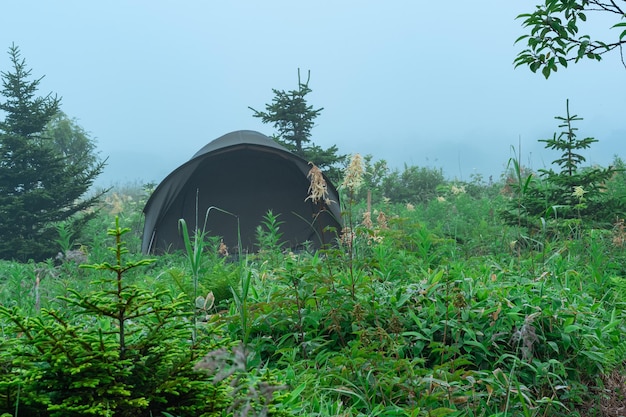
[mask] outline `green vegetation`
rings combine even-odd
[[[170,416],[175,415],[218,416],[227,411],[248,410],[263,410],[277,416],[283,414],[270,406],[273,391],[283,388],[274,383],[272,370],[261,372],[249,368],[247,357],[249,353],[227,337],[217,320],[201,323],[189,318],[197,316],[188,295],[160,282],[158,278],[144,276],[134,271],[154,264],[154,258],[133,260],[122,237],[131,230],[119,226],[119,218],[115,218],[115,225],[110,231],[112,259],[96,264],[81,265],[82,269],[72,262],[56,267],[50,263],[43,265],[24,265],[22,272],[35,268],[35,305],[25,304],[34,297],[23,293],[18,303],[5,297],[0,313],[3,332],[0,357],[0,411],[2,415],[53,416]],[[40,297],[39,292],[49,285],[60,290],[55,296]],[[3,283],[23,285],[24,276],[13,275],[14,282]],[[79,279],[56,286],[64,279]],[[81,286],[79,280],[89,280]]]
[[[551,162],[559,168],[558,173],[551,169],[540,169],[538,177],[531,173],[522,173],[518,160],[513,161],[515,181],[511,182],[511,192],[513,196],[506,208],[500,214],[508,224],[523,226],[530,235],[538,233],[565,234],[577,234],[584,228],[610,228],[617,218],[623,218],[626,214],[626,196],[622,190],[617,189],[607,192],[607,185],[618,172],[618,168],[611,166],[607,168],[591,167],[584,167],[585,158],[581,153],[598,140],[589,137],[582,139],[578,138],[573,123],[583,119],[570,113],[568,100],[566,107],[566,116],[555,118],[561,121],[560,128],[565,129],[558,134],[554,134],[553,138],[539,140],[545,143],[546,148],[560,152],[559,158]]]
[[[533,73],[540,70],[546,79],[560,67],[565,68],[572,62],[576,63],[585,58],[600,61],[605,53],[615,50],[619,50],[621,55],[622,49],[626,41],[626,23],[624,19],[626,12],[623,1],[615,0],[546,0],[535,6],[534,12],[521,14],[517,18],[523,20],[522,26],[528,29],[528,33],[518,38],[516,42],[525,41],[527,48],[518,53],[514,66],[528,66]],[[590,34],[581,34],[581,28],[587,24],[587,20],[590,15],[595,15],[591,20],[613,30],[607,35],[590,26]],[[603,23],[611,21],[612,24]],[[622,55],[622,64],[624,60]]]
[[[139,253],[138,234],[120,224],[139,225],[146,192],[139,187],[107,193],[89,227],[94,229],[93,240],[81,242],[82,268],[70,257],[58,262],[0,264],[0,368],[0,416],[50,416],[263,416],[601,416],[604,411],[623,405],[626,317],[626,228],[622,217],[612,217],[613,224],[591,223],[573,233],[538,233],[522,245],[519,225],[506,223],[497,214],[518,199],[506,177],[499,183],[484,183],[479,176],[468,182],[438,180],[434,193],[425,199],[419,190],[431,189],[432,178],[420,169],[407,169],[418,183],[417,191],[394,202],[387,198],[382,183],[401,180],[388,172],[373,180],[371,158],[353,157],[341,187],[346,226],[337,245],[315,253],[292,253],[277,243],[280,235],[280,213],[269,213],[257,230],[259,253],[234,258],[221,248],[219,238],[185,230],[187,251],[145,260]],[[621,160],[616,158],[613,176],[604,183],[604,194],[620,195],[626,187]],[[56,251],[69,244],[64,229],[59,227]],[[380,184],[368,206],[363,188]],[[110,229],[107,237],[95,230]]]
[[[626,408],[626,276],[625,173],[623,160],[617,157],[610,168],[585,167],[583,153],[596,139],[578,139],[569,107],[559,126],[563,131],[544,141],[547,148],[561,152],[553,168],[530,173],[514,158],[501,182],[485,181],[477,174],[468,182],[447,180],[439,169],[410,166],[392,172],[384,161],[354,154],[345,172],[328,176],[339,179],[345,225],[334,243],[320,251],[294,253],[280,243],[282,214],[269,211],[257,229],[257,253],[231,255],[211,231],[193,231],[180,221],[186,251],[147,259],[140,254],[141,211],[152,186],[136,185],[79,201],[102,167],[85,132],[60,112],[56,97],[34,98],[38,81],[27,82],[28,73],[16,47],[10,49],[15,73],[3,73],[6,120],[0,124],[0,258],[17,259],[0,261],[0,416],[151,416],[172,417],[201,416],[404,416],[408,417],[605,416]],[[280,141],[299,153],[323,154],[320,148],[307,146],[314,118],[321,112],[306,104],[309,85],[298,80],[298,91],[275,91],[274,103],[254,115],[278,128]],[[540,55],[536,38],[528,38],[531,50],[517,60],[548,75],[556,69],[554,57]],[[549,2],[536,13],[564,12],[567,18],[584,20],[583,8],[600,2]],[[314,174],[309,192],[313,202],[326,198],[322,175]],[[579,44],[578,56],[596,57],[596,46]],[[93,207],[90,216],[77,220],[75,215]],[[534,34],[547,42],[549,30]],[[548,26],[564,36],[560,23]],[[576,35],[575,20],[566,30]],[[41,177],[44,170],[53,182],[49,184]],[[556,56],[560,66],[568,59]]]
[[[8,49],[13,68],[11,72],[1,72],[2,83],[0,107],[4,117],[0,122],[0,237],[0,259],[13,259],[23,261],[31,259],[39,261],[57,254],[52,245],[57,227],[65,227],[68,233],[78,234],[89,217],[84,214],[98,202],[99,194],[83,198],[105,165],[95,157],[93,144],[87,134],[60,113],[60,100],[55,96],[36,97],[40,79],[29,80],[31,74],[16,45]]]

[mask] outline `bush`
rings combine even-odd
[[[382,180],[382,188],[384,196],[390,199],[391,202],[409,203],[422,203],[430,201],[437,196],[437,187],[444,183],[444,178],[442,170],[433,168],[412,166],[405,166],[402,172],[396,170],[392,172]]]
[[[65,309],[42,309],[40,316],[29,317],[18,308],[0,307],[0,316],[5,334],[12,336],[0,340],[1,347],[0,366],[4,371],[0,377],[0,412],[11,413],[15,410],[34,416],[150,416],[168,413],[176,415],[217,416],[224,410],[231,409],[237,401],[251,403],[246,392],[233,395],[232,378],[222,378],[217,384],[213,374],[195,371],[196,364],[209,352],[229,348],[229,340],[222,336],[219,326],[209,322],[195,329],[196,322],[191,320],[190,300],[183,295],[174,297],[166,290],[154,291],[126,283],[133,269],[151,264],[153,260],[123,261],[126,251],[121,236],[129,230],[117,226],[108,232],[116,241],[114,248],[115,261],[85,266],[93,270],[113,273],[113,277],[104,277],[92,284],[97,289],[84,294],[71,289],[69,296],[63,298]]]

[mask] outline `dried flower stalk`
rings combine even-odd
[[[310,185],[308,191],[309,194],[305,201],[310,200],[316,204],[323,202],[327,205],[330,205],[333,201],[329,198],[328,193],[327,184],[320,169],[316,165],[309,161],[311,168],[307,176],[310,181]]]

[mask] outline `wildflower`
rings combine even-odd
[[[384,213],[385,212],[380,211],[377,218],[377,222],[381,230],[382,229],[388,229],[388,226],[386,217]]]
[[[446,201],[445,197],[441,196],[438,196],[437,199],[438,202],[444,202]]]
[[[354,231],[349,227],[343,227],[341,232],[340,239],[341,243],[345,245],[350,249],[352,248],[352,244],[356,237]]]
[[[312,202],[316,204],[323,201],[326,205],[330,205],[333,201],[329,199],[328,194],[327,185],[322,173],[316,165],[309,161],[311,168],[307,176],[310,181],[310,186],[308,190],[309,196],[304,200],[306,201],[310,199]]]
[[[451,187],[451,191],[453,195],[457,195],[466,193],[465,186],[462,185],[457,187],[458,186],[452,185]]]
[[[371,229],[373,228],[373,224],[371,218],[371,213],[368,211],[367,211],[363,213],[363,226],[369,229]]]
[[[227,257],[229,256],[228,247],[224,244],[223,240],[222,240],[219,245],[218,250],[219,255],[223,257]]]
[[[572,195],[580,200],[584,199],[584,195],[587,191],[581,186],[575,186]]]
[[[626,229],[624,219],[617,218],[616,222],[613,228],[613,240],[612,238],[613,244],[617,247],[624,247],[626,243]]]
[[[119,194],[114,192],[114,193],[106,197],[105,201],[110,207],[109,212],[114,215],[122,213],[124,210],[124,204],[128,197]]]
[[[410,204],[412,203],[407,203],[406,205],[406,209],[409,211],[414,211],[415,209],[414,205]]]
[[[355,191],[361,186],[363,179],[364,170],[363,165],[362,158],[360,154],[356,153],[353,156],[348,167],[347,167],[342,185],[342,187],[347,189],[351,192]]]
[[[85,264],[88,262],[88,255],[85,248],[81,246],[79,249],[74,249],[65,251],[64,253],[60,252],[57,254],[56,259],[65,262],[73,262],[78,265]]]
[[[384,237],[376,232],[373,235],[369,236],[368,244],[376,243],[380,243],[383,241]]]

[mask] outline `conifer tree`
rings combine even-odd
[[[264,124],[271,123],[279,133],[272,138],[290,151],[310,162],[315,163],[332,181],[339,181],[341,174],[341,169],[340,165],[345,163],[347,155],[338,155],[338,148],[335,144],[326,150],[311,142],[311,130],[314,125],[314,121],[324,108],[315,109],[307,103],[306,96],[313,90],[309,87],[310,75],[310,70],[306,82],[301,81],[299,69],[298,72],[298,89],[289,91],[273,89],[274,97],[271,104],[267,104],[265,113],[249,107],[254,112],[253,116],[261,119]]]
[[[626,205],[622,198],[605,193],[607,183],[617,172],[615,167],[583,167],[582,165],[587,159],[580,153],[599,140],[589,137],[581,139],[576,135],[577,129],[573,124],[583,118],[570,113],[569,101],[566,101],[566,115],[554,117],[561,122],[558,127],[564,129],[550,139],[541,139],[547,149],[556,150],[562,154],[551,163],[561,168],[558,172],[551,168],[539,170],[539,178],[531,176],[522,179],[520,174],[520,186],[516,187],[517,198],[511,199],[508,206],[500,214],[507,223],[526,227],[531,230],[537,230],[542,223],[548,226],[555,225],[568,230],[579,231],[583,225],[587,227],[610,228],[617,217],[623,216],[626,210]]]
[[[42,260],[58,253],[54,241],[56,234],[55,225],[68,220],[76,233],[86,217],[77,216],[95,204],[99,195],[82,199],[104,167],[104,163],[86,157],[82,163],[63,154],[53,139],[46,135],[46,126],[60,112],[60,99],[56,95],[36,96],[41,79],[30,80],[31,73],[17,46],[13,45],[9,49],[9,57],[13,66],[12,71],[0,72],[2,83],[0,107],[4,119],[0,121],[0,258],[24,261],[29,259]]]

